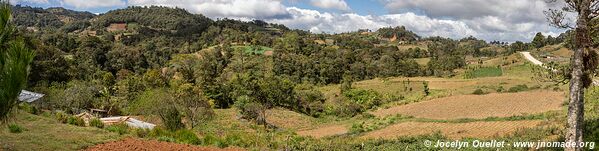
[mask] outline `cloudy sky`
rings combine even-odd
[[[489,41],[494,40],[512,42],[517,40],[524,41],[530,41],[536,32],[542,32],[547,35],[557,35],[563,31],[549,26],[542,11],[552,8],[559,8],[563,4],[557,3],[548,3],[544,0],[11,0],[12,3],[40,7],[64,7],[69,9],[99,13],[103,13],[113,9],[124,8],[128,6],[144,6],[157,5],[183,8],[193,13],[200,13],[214,19],[219,18],[230,18],[246,20],[257,19],[283,24],[291,28],[307,30],[316,33],[337,33],[353,31],[360,29],[370,29],[375,30],[382,27],[397,26],[406,26],[406,28],[424,36],[440,36],[458,39],[472,35]]]

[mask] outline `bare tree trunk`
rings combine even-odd
[[[588,26],[591,0],[581,0],[577,7],[579,8],[576,30],[574,54],[572,64],[572,70],[570,84],[570,99],[568,111],[568,125],[566,138],[566,142],[569,142],[579,144],[583,142],[584,114],[584,88],[583,84],[584,68],[584,56],[585,50],[588,50],[590,41],[589,36],[589,31]],[[569,146],[564,150],[571,151],[578,151],[584,149],[576,145],[574,146]]]

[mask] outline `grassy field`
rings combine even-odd
[[[464,78],[467,79],[479,78],[484,77],[497,77],[502,75],[503,73],[501,67],[477,67],[475,68],[471,68],[466,70],[464,74]]]
[[[81,127],[59,123],[54,117],[49,117],[34,115],[27,113],[21,112],[16,114],[13,120],[18,125],[22,126],[25,130],[20,133],[10,133],[6,125],[2,125],[2,129],[0,131],[0,150],[79,150],[90,146],[120,139],[124,137],[116,133],[109,132],[102,129],[91,127]]]

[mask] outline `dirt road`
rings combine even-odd
[[[536,65],[542,65],[543,63],[535,58],[529,53],[531,52],[519,52],[524,55],[525,58],[531,62]]]

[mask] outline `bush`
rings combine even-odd
[[[237,100],[234,105],[238,108],[241,115],[243,119],[253,120],[257,120],[259,118],[262,107],[259,103],[253,102],[250,97],[244,96],[240,96]]]
[[[10,133],[20,133],[26,130],[24,129],[26,128],[24,128],[17,124],[9,124],[8,127]]]
[[[525,84],[521,84],[523,85],[517,85],[508,89],[508,92],[512,93],[525,91],[529,89],[527,85]]]
[[[472,94],[478,95],[482,95],[487,94],[481,89],[476,89]]]
[[[178,142],[183,143],[197,145],[201,144],[201,140],[199,139],[197,135],[190,130],[180,130],[175,133],[175,137]]]
[[[115,132],[119,134],[120,135],[127,134],[129,132],[129,128],[128,125],[121,123],[122,124],[118,124],[107,126],[105,129],[111,132]]]
[[[67,119],[69,118],[69,115],[63,112],[56,112],[55,115],[56,119],[60,122],[63,123],[67,123]]]
[[[340,117],[352,117],[360,113],[364,110],[361,105],[358,104],[353,102],[343,101],[339,101],[337,102],[333,103],[335,104],[326,105],[324,111],[327,115],[332,115]]]
[[[164,110],[160,115],[161,118],[163,123],[168,130],[175,131],[185,127],[181,121],[182,116],[181,115],[179,111],[173,106],[167,108],[165,112]]]
[[[74,116],[70,116],[69,118],[68,116],[67,123],[69,124],[79,126],[85,126],[85,121],[81,118]]]
[[[211,134],[206,134],[202,139],[202,145],[205,146],[209,146],[211,145],[218,146],[219,143],[220,145],[220,139]]]
[[[143,128],[136,128],[138,129],[134,129],[134,133],[137,137],[142,138],[144,138],[150,135],[151,131],[149,129]]]
[[[371,90],[352,89],[343,93],[344,96],[348,99],[360,105],[365,109],[370,109],[376,106],[380,105],[381,101],[380,98],[381,98],[379,94],[375,91]]]
[[[504,90],[503,86],[499,86],[496,90],[498,92],[503,92]]]
[[[101,120],[97,118],[93,118],[92,120],[91,118],[90,124],[89,122],[90,126],[91,126],[99,128],[104,128],[104,124]]]
[[[159,127],[155,127],[155,128],[150,131],[149,130],[148,136],[153,137],[168,136],[170,135],[169,132]]]
[[[38,115],[36,114],[40,114],[40,112],[38,108],[27,103],[23,103],[19,104],[18,108],[28,113]]]

